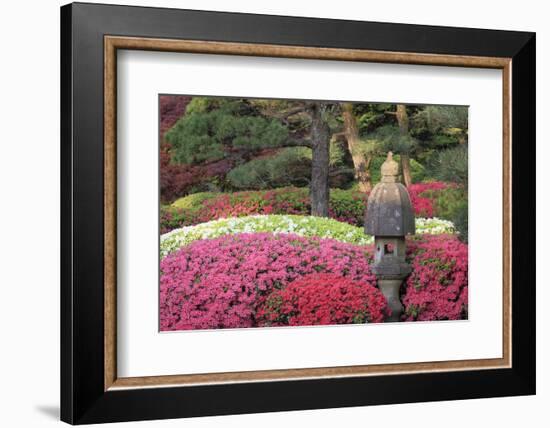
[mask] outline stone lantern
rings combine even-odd
[[[365,233],[375,236],[375,251],[372,269],[377,278],[379,288],[386,298],[392,314],[386,321],[399,321],[403,308],[399,296],[400,287],[404,278],[411,272],[411,267],[405,260],[406,252],[405,235],[415,234],[415,220],[411,202],[408,192],[405,186],[398,182],[398,163],[392,159],[392,152],[389,152],[386,160],[381,166],[381,181],[377,184],[369,195],[366,213],[365,226]]]

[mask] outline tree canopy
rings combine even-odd
[[[172,146],[172,157],[174,162],[188,164],[193,164],[218,160],[227,157],[245,157],[248,152],[270,147],[282,147],[288,139],[288,129],[279,121],[261,115],[258,109],[246,100],[211,98],[194,98],[187,108],[187,112],[166,134],[166,138]]]
[[[182,115],[176,120],[170,115],[171,128],[164,133],[165,149],[163,156],[171,159],[166,168],[179,172],[166,187],[175,195],[179,189],[214,190],[254,190],[276,188],[290,185],[309,188],[312,202],[312,214],[328,216],[328,195],[331,188],[347,188],[357,184],[360,191],[368,193],[379,178],[379,167],[388,151],[394,152],[401,165],[402,180],[408,186],[421,179],[439,179],[453,181],[467,187],[468,108],[460,106],[431,106],[379,103],[322,102],[317,101],[209,97],[182,97],[169,102],[164,108]]]

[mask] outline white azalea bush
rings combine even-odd
[[[452,234],[457,233],[453,222],[435,217],[431,218],[416,218],[415,221],[416,234]]]
[[[196,240],[216,238],[225,235],[243,233],[269,232],[274,233],[292,233],[300,236],[309,237],[316,236],[322,238],[329,238],[348,243],[362,245],[372,243],[372,237],[364,234],[363,229],[334,219],[310,216],[290,215],[255,215],[243,217],[234,217],[221,219],[173,230],[161,236],[161,253],[162,257]]]
[[[226,235],[242,233],[270,232],[275,234],[282,233],[290,233],[305,237],[331,238],[342,242],[358,245],[364,245],[373,243],[373,237],[364,233],[363,228],[328,218],[294,215],[255,215],[251,216],[226,218],[173,230],[161,236],[160,253],[162,257],[194,241],[204,239],[211,239]],[[435,218],[426,219],[417,217],[416,222],[417,233],[429,234],[456,233],[452,222]]]

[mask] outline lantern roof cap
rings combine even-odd
[[[403,237],[407,235],[415,233],[415,219],[410,197],[406,187],[397,181],[398,177],[398,164],[393,159],[392,153],[390,151],[386,160],[381,168],[382,176],[382,180],[374,187],[369,196],[367,206],[365,222],[365,233],[375,236],[396,237]]]

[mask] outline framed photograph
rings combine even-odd
[[[76,424],[535,394],[535,42],[534,33],[75,3],[61,7],[61,278],[61,420]]]

